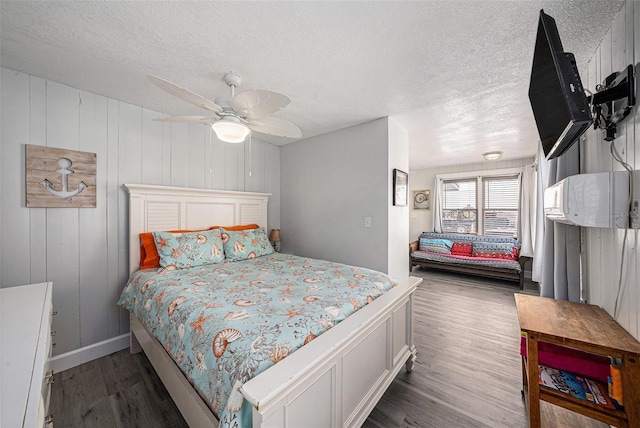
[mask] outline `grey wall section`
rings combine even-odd
[[[581,231],[583,235],[583,296],[590,303],[601,306],[609,313],[613,315],[620,274],[624,236],[624,229],[607,229],[585,228]],[[615,19],[610,29],[581,75],[584,87],[592,90],[612,72],[621,71],[628,65],[640,63],[640,3],[628,0]],[[640,339],[640,252],[638,248],[640,241],[639,231],[629,229],[627,235],[622,283],[625,290],[621,298],[620,310],[616,320],[637,339]],[[584,141],[581,141],[581,172],[585,173],[623,170],[622,166],[611,158],[609,143],[603,141],[600,131],[589,130]],[[636,171],[640,170],[640,109],[637,104],[631,114],[618,127],[618,135],[614,143],[621,156]]]
[[[269,228],[280,228],[280,147],[255,139],[250,143],[236,145],[221,143],[204,125],[170,124],[152,121],[163,114],[0,67],[0,121],[0,286],[5,287],[53,280],[53,303],[58,313],[52,328],[57,331],[55,354],[65,353],[127,333],[129,328],[127,312],[114,306],[128,277],[128,202],[122,183],[136,183],[272,193],[268,206]],[[97,208],[25,208],[25,143],[97,153]]]
[[[409,241],[409,209],[412,199],[408,193],[408,201],[407,206],[393,206],[393,181],[392,172],[394,168],[409,173],[409,143],[407,131],[397,122],[390,118],[388,122],[388,174],[388,211],[389,215],[388,228],[388,275],[399,281],[406,279],[409,275],[408,265],[409,261],[408,245]]]
[[[287,145],[281,148],[281,243],[283,251],[290,251],[298,255],[340,262],[388,272],[388,194],[389,190],[388,163],[388,120],[384,118]],[[364,219],[368,215],[372,220],[372,228],[364,228]]]

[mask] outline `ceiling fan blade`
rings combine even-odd
[[[207,124],[215,122],[219,120],[216,118],[204,116],[174,116],[170,117],[166,117],[154,119],[154,121],[164,122],[181,123],[200,123]]]
[[[148,79],[154,84],[165,91],[183,100],[202,108],[218,113],[222,113],[223,111],[222,107],[211,101],[203,97],[164,79],[153,75],[148,75]]]
[[[259,119],[276,112],[290,103],[290,98],[282,94],[266,90],[247,90],[242,92],[233,98],[231,106],[240,116],[252,119]]]
[[[293,138],[298,138],[302,137],[302,132],[297,126],[290,122],[285,120],[273,117],[265,117],[259,120],[250,120],[248,124],[249,128],[257,132],[270,135]]]

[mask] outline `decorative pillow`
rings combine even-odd
[[[437,253],[446,254],[450,254],[453,242],[449,240],[441,239],[434,239],[420,238],[419,243],[419,250]]]
[[[139,269],[155,268],[160,267],[160,257],[157,251],[155,242],[152,231],[139,234],[141,243],[140,252],[140,265]],[[255,229],[259,227],[257,224],[249,224],[240,226],[224,227],[228,230],[240,230]],[[174,233],[197,232],[202,230],[175,230],[168,232]],[[221,228],[221,226],[213,226],[205,230],[212,230]]]
[[[153,232],[157,250],[160,257],[160,265],[163,267],[170,265],[174,265],[179,269],[209,264],[221,263],[224,259],[223,245],[219,228],[211,231],[190,232],[182,233],[160,232]]]
[[[224,247],[225,258],[229,261],[238,261],[268,255],[273,253],[273,248],[268,239],[265,229],[261,227],[257,229],[240,231],[234,231],[224,228],[220,228],[221,236]]]
[[[472,246],[472,242],[466,242],[456,241],[458,242],[453,242],[453,244],[451,248],[451,254],[453,255],[457,255],[471,257],[472,255],[473,250]]]
[[[160,256],[157,250],[153,232],[147,232],[139,234],[141,243],[140,250],[140,265],[139,269],[155,268],[160,267]],[[199,230],[179,230],[167,231],[170,233],[177,233],[200,232],[207,229],[201,229]]]
[[[473,242],[473,249],[472,256],[476,257],[495,258],[511,260],[517,260],[517,254],[518,252],[517,247],[512,244],[508,243],[475,242]]]

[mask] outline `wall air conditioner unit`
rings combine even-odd
[[[612,172],[581,174],[568,177],[545,190],[544,197],[544,210],[547,219],[577,226],[605,228],[628,228],[629,216],[628,208],[629,188],[629,174],[625,171],[612,171]]]

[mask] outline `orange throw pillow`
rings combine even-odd
[[[140,265],[139,269],[146,269],[160,267],[160,258],[155,245],[154,237],[152,232],[140,233]],[[255,229],[259,228],[259,225],[255,224],[250,224],[248,225],[242,225],[229,227],[223,226],[213,226],[207,229],[191,230],[180,230],[168,231],[172,233],[182,233],[193,232],[203,230],[213,230],[222,227],[227,230],[237,231]]]

